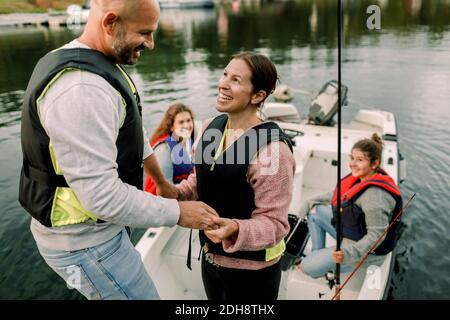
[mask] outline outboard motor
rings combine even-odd
[[[335,122],[333,120],[334,115],[338,112],[338,82],[335,80],[331,80],[324,85],[312,102],[309,112],[308,118],[309,122],[313,123],[316,125],[329,126],[333,126]],[[341,84],[341,101],[342,105],[347,105],[347,96],[348,88]]]

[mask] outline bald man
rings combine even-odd
[[[71,286],[90,299],[159,299],[157,291],[125,230],[125,226],[142,228],[179,225],[184,227],[202,229],[215,228],[219,221],[215,211],[202,202],[177,202],[178,192],[163,176],[143,132],[139,96],[131,79],[122,65],[136,63],[144,49],[154,49],[153,35],[157,27],[160,12],[157,0],[92,0],[88,22],[82,35],[64,46],[47,54],[37,64],[29,82],[24,98],[21,129],[23,159],[19,195],[19,201],[32,217],[31,230],[39,251],[49,266]],[[158,185],[158,193],[167,198],[157,197],[142,191],[143,167]]]

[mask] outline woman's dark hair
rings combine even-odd
[[[375,133],[374,133],[371,138],[372,139],[364,139],[357,141],[354,145],[352,149],[357,149],[361,151],[366,154],[367,157],[369,158],[370,164],[373,164],[375,160],[379,160],[379,161],[381,165],[381,161],[383,146],[383,142],[381,138]]]
[[[251,82],[253,86],[253,94],[261,90],[266,91],[266,98],[275,90],[277,79],[278,81],[278,76],[276,68],[272,61],[264,55],[252,52],[246,52],[238,53],[233,55],[231,59],[241,59],[246,62],[251,71]],[[265,99],[259,104],[260,105],[263,103]]]
[[[182,103],[178,102],[169,106],[164,115],[158,127],[152,135],[150,139],[150,143],[154,141],[158,138],[164,135],[171,135],[172,133],[171,129],[174,123],[176,117],[179,113],[184,112],[188,112],[191,116],[192,120],[194,120],[194,115],[191,109]]]

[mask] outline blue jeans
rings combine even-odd
[[[143,299],[147,300],[160,298],[155,287],[153,282],[147,273],[141,260],[140,254],[137,252],[124,229],[124,230],[110,240],[94,247],[73,251],[66,251],[49,249],[38,246],[40,253],[50,267],[61,277],[65,280],[68,287],[76,289],[88,299]]]
[[[308,217],[308,226],[312,244],[312,252],[305,257],[301,262],[304,272],[313,278],[317,278],[325,275],[329,271],[333,271],[336,264],[333,259],[332,254],[336,247],[325,247],[326,232],[336,239],[336,231],[334,227],[331,223],[332,213],[331,206],[325,205],[316,205],[311,210]],[[345,273],[351,271],[352,267],[341,263],[341,272]]]

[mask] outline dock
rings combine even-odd
[[[22,13],[4,14],[0,14],[0,28],[7,27],[11,28],[12,27],[45,26],[50,28],[55,27],[75,27],[80,26],[85,23],[85,20],[80,17],[82,16],[71,16],[64,12],[50,12],[48,13]]]

